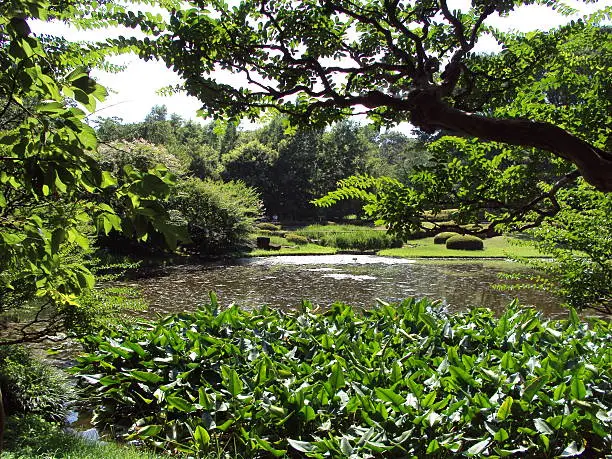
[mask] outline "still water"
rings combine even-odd
[[[325,255],[321,256],[282,256],[241,259],[231,263],[181,266],[167,268],[153,276],[134,280],[130,284],[141,289],[150,306],[148,314],[157,313],[161,314],[191,310],[208,301],[209,291],[216,291],[220,305],[236,304],[250,309],[264,304],[285,309],[297,308],[304,299],[324,308],[337,300],[357,306],[373,307],[378,299],[391,302],[408,297],[425,297],[442,300],[451,312],[484,306],[497,310],[503,309],[514,297],[518,297],[523,304],[536,306],[550,316],[557,316],[563,313],[558,299],[548,293],[531,290],[513,291],[500,291],[493,288],[494,284],[500,284],[499,273],[525,269],[513,263],[496,261],[448,261],[434,260],[422,261],[363,255]]]

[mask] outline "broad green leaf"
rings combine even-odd
[[[301,408],[299,412],[303,415],[304,419],[305,422],[309,422],[315,419],[316,415],[314,410],[311,406],[307,405],[306,405]]]
[[[541,418],[537,418],[533,420],[537,431],[543,434],[550,435],[554,434],[554,430],[542,419]]]
[[[428,454],[432,454],[439,450],[440,449],[440,445],[438,441],[439,440],[434,439],[432,440],[431,440],[427,448],[426,453]]]
[[[505,420],[511,413],[511,409],[514,401],[512,397],[508,396],[500,406],[497,412],[496,416],[498,420]]]
[[[449,366],[449,371],[453,377],[462,381],[472,387],[479,387],[480,385],[468,372],[463,369],[459,367],[453,366]]]
[[[195,407],[189,402],[183,398],[178,396],[167,396],[166,401],[169,406],[179,411],[188,413],[194,411]]]
[[[572,457],[579,456],[584,452],[585,448],[583,445],[579,445],[574,441],[573,441],[564,449],[559,457]]]
[[[352,455],[353,453],[353,449],[348,440],[344,435],[341,439],[340,444],[340,449],[343,454],[344,455],[348,457]]]
[[[210,442],[210,436],[208,432],[205,428],[200,425],[198,425],[193,432],[193,436],[197,446],[201,450],[207,448]]]
[[[579,400],[583,400],[586,395],[586,388],[584,383],[580,377],[574,376],[571,381],[570,390],[572,397]]]
[[[290,446],[291,446],[298,451],[305,453],[310,453],[315,451],[318,449],[317,446],[309,442],[302,441],[290,439],[287,440]]]
[[[335,392],[341,388],[345,386],[345,382],[344,373],[342,367],[337,361],[332,367],[332,371],[329,378],[329,382],[333,391]]]
[[[523,400],[530,402],[538,391],[546,384],[548,380],[548,376],[540,376],[530,381],[527,385],[522,396]]]
[[[501,428],[495,433],[494,438],[494,440],[501,443],[505,442],[509,437],[509,433],[503,428]]]
[[[135,435],[139,438],[146,438],[158,435],[161,431],[163,426],[159,425],[148,425],[138,429]]]
[[[465,453],[469,456],[476,456],[481,454],[488,446],[490,442],[490,440],[489,439],[485,439],[471,446]]]
[[[390,402],[394,407],[399,409],[405,402],[405,399],[400,395],[396,393],[391,389],[376,387],[375,392],[376,396],[383,401]]]
[[[130,373],[131,376],[140,381],[151,383],[157,383],[162,381],[165,379],[160,376],[154,373],[137,370],[131,370]]]
[[[237,396],[242,392],[243,388],[243,383],[237,372],[232,368],[226,367],[222,367],[222,372],[225,386],[232,396]]]

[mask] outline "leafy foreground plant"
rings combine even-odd
[[[189,314],[172,315],[159,322],[112,330],[86,340],[92,352],[80,358],[74,371],[80,375],[87,399],[93,404],[95,424],[129,440],[138,439],[155,447],[201,454],[213,448],[251,457],[283,456],[419,457],[490,456],[570,456],[582,454],[601,457],[611,450],[611,355],[607,347],[612,336],[610,323],[601,321],[581,322],[573,310],[568,321],[547,321],[532,309],[520,309],[515,301],[499,319],[485,308],[447,317],[434,302],[410,299],[396,305],[383,304],[365,312],[337,303],[328,311],[316,315],[305,302],[302,312],[285,313],[264,307],[251,313],[234,306],[220,312],[214,295],[209,305]]]

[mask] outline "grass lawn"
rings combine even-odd
[[[0,453],[0,459],[101,459],[162,459],[171,457],[167,455],[157,454],[141,449],[112,442],[96,443],[81,439],[58,431],[50,437],[39,438],[27,446],[23,446]]]
[[[473,251],[465,250],[450,250],[443,244],[433,244],[433,237],[408,241],[402,248],[382,249],[377,255],[386,256],[412,258],[426,258],[430,257],[449,258],[506,258],[510,256],[531,258],[547,256],[532,246],[523,244],[518,244],[516,239],[504,236],[499,236],[484,240],[484,250]],[[281,250],[267,250],[255,248],[243,255],[246,256],[306,255],[337,254],[337,248],[323,246],[311,243],[302,245],[295,244],[279,236],[267,236],[272,244],[281,245]],[[309,230],[319,230],[323,233],[360,231],[373,229],[348,225],[332,225],[320,226],[312,225]],[[252,240],[256,240],[256,234]],[[299,230],[295,233],[300,234]]]
[[[300,245],[289,242],[285,238],[278,236],[265,236],[270,238],[270,243],[281,246],[281,250],[268,250],[255,248],[243,255],[250,257],[254,256],[298,255],[312,255],[335,254],[338,249],[331,247],[326,247],[311,243]],[[256,239],[257,235],[252,238]]]
[[[444,244],[433,244],[433,237],[409,241],[402,248],[386,249],[379,252],[378,255],[387,256],[412,258],[425,257],[443,257],[454,258],[458,257],[481,258],[506,258],[510,256],[521,257],[543,257],[547,256],[530,245],[518,245],[510,238],[503,236],[496,237],[484,240],[484,250],[473,251],[465,250],[450,250],[446,248]]]

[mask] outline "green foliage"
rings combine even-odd
[[[101,458],[108,459],[160,459],[165,456],[160,456],[130,447],[113,443],[94,442],[83,439],[72,433],[67,433],[60,424],[46,421],[40,415],[21,415],[9,417],[7,424],[5,451],[0,453],[0,459],[97,459]]]
[[[380,230],[354,225],[310,225],[295,232],[312,240],[316,240],[318,244],[325,246],[334,247],[345,250],[351,250],[370,251],[402,246],[402,240],[396,237],[390,235],[384,230]]]
[[[113,231],[121,231],[138,239],[146,239],[151,233],[158,232],[164,235],[170,246],[177,246],[176,228],[170,225],[160,202],[167,196],[173,178],[160,168],[141,172],[126,167],[122,172],[125,176],[120,187],[113,175],[101,169],[94,158],[98,143],[95,132],[85,121],[86,111],[94,111],[97,102],[104,99],[106,90],[89,77],[89,66],[93,61],[87,58],[85,66],[73,48],[64,53],[52,42],[31,36],[28,24],[29,19],[47,20],[50,14],[63,20],[77,13],[73,5],[52,5],[45,1],[13,1],[0,4],[0,163],[0,312],[19,310],[27,303],[59,311],[48,323],[61,324],[63,312],[77,306],[77,296],[93,288],[94,276],[83,264],[75,261],[78,255],[88,251],[94,233],[107,234]],[[112,193],[115,199],[126,202],[125,211],[121,216],[100,197],[105,193]],[[83,1],[79,7],[86,11],[92,4]],[[31,336],[42,337],[46,333],[39,333]]]
[[[307,237],[297,234],[292,233],[288,233],[284,235],[287,242],[294,243],[300,245],[308,244],[309,243],[309,239]]]
[[[75,395],[71,385],[65,375],[59,370],[49,364],[34,358],[26,348],[18,346],[1,346],[0,351],[0,392],[3,397],[5,410],[7,415],[22,414],[33,414],[38,415],[49,421],[63,422],[67,409],[66,404],[74,399]]]
[[[256,224],[256,227],[261,230],[276,231],[280,231],[281,227],[278,225],[272,223],[266,222],[260,222]]]
[[[435,235],[433,240],[434,244],[445,244],[448,239],[459,234],[455,232],[442,232]]]
[[[533,243],[538,249],[551,255],[552,260],[521,260],[547,276],[531,276],[532,280],[536,280],[539,287],[558,294],[571,306],[578,309],[585,308],[593,308],[605,313],[612,313],[612,195],[599,192],[581,182],[577,188],[561,192],[558,201],[561,209],[553,219],[545,220],[542,225],[531,232]]]
[[[237,249],[246,243],[249,235],[253,231],[256,220],[261,217],[261,201],[256,191],[240,182],[230,182],[226,183],[190,178],[181,181],[177,184],[169,201],[168,205],[176,222],[180,224],[186,224],[191,243],[183,245],[188,249],[194,250],[203,255],[210,254],[216,254]]]
[[[170,153],[164,145],[156,145],[144,140],[139,139],[131,141],[117,141],[100,145],[98,149],[97,159],[100,167],[107,171],[112,172],[115,176],[120,175],[124,168],[128,165],[141,172],[146,172],[159,164],[165,166],[170,173],[178,176],[185,175],[189,167],[189,162],[184,158],[180,158]]]
[[[550,32],[503,33],[488,23],[494,15],[506,15],[533,1],[473,2],[453,11],[445,2],[405,3],[365,0],[330,2],[279,0],[272,4],[243,1],[233,5],[218,1],[207,8],[192,0],[183,8],[168,7],[168,19],[158,24],[159,32],[153,37],[112,40],[113,44],[126,49],[138,49],[141,57],[162,59],[185,80],[185,89],[203,103],[202,113],[215,118],[237,120],[247,116],[252,121],[273,109],[289,117],[292,123],[317,128],[337,122],[329,135],[338,134],[339,145],[346,147],[339,156],[330,148],[330,159],[338,167],[325,169],[330,177],[337,171],[346,175],[345,165],[368,143],[353,134],[346,117],[360,111],[382,126],[408,120],[428,135],[442,130],[516,146],[529,158],[531,148],[545,149],[564,161],[571,161],[590,183],[602,190],[612,191],[610,155],[600,144],[608,138],[609,114],[609,68],[610,32],[605,25],[612,12],[609,7]],[[502,50],[490,57],[476,51],[484,35],[493,35]],[[220,68],[231,69],[243,75],[242,82],[219,81],[214,72]],[[574,11],[557,1],[536,2],[560,11]],[[585,124],[596,124],[596,136],[583,135]],[[124,22],[134,28],[134,19],[128,16]],[[358,166],[354,174],[371,172]]]
[[[314,314],[306,303],[302,313],[285,313],[264,308],[250,312],[234,306],[221,311],[213,295],[211,304],[194,312],[170,316],[156,323],[110,330],[88,338],[86,345],[92,353],[82,356],[75,370],[81,377],[83,388],[95,411],[94,420],[99,427],[112,428],[116,434],[163,448],[204,455],[215,443],[250,457],[291,454],[312,457],[430,456],[484,455],[563,456],[575,450],[590,456],[601,456],[611,449],[610,352],[606,352],[612,332],[609,323],[601,321],[581,322],[574,312],[569,320],[545,320],[533,309],[520,309],[514,304],[499,318],[483,308],[446,317],[433,302],[409,300],[360,312],[338,303],[322,314]]]
[[[224,167],[224,171],[222,177],[227,180],[243,181],[246,185],[256,188],[263,196],[268,197],[275,191],[271,188],[272,184],[269,178],[271,175],[271,170],[278,156],[278,152],[275,150],[262,144],[257,139],[239,146],[220,157]]]
[[[445,243],[447,249],[462,250],[484,250],[484,245],[483,240],[476,236],[470,235],[455,235],[448,238]]]

